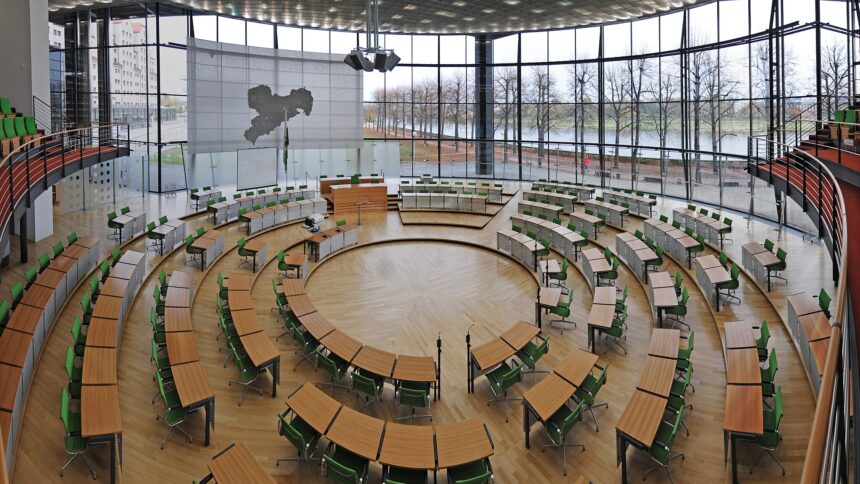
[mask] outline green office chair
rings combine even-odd
[[[822,288],[820,291],[818,296],[819,308],[824,312],[825,316],[829,319],[831,315],[829,308],[831,302],[831,298],[827,292]]]
[[[161,284],[155,283],[153,293],[154,308],[157,312],[157,316],[163,320],[165,312],[165,302],[162,293],[160,285]]]
[[[549,325],[552,327],[554,323],[561,323],[559,328],[562,335],[566,324],[573,324],[574,328],[576,328],[576,322],[567,319],[571,313],[570,305],[572,304],[573,296],[573,291],[569,291],[567,301],[560,301],[558,306],[549,309],[549,313],[561,316],[561,319],[556,319],[550,320]]]
[[[333,353],[326,354],[322,349],[316,349],[316,356],[317,368],[322,369],[325,373],[329,375],[329,381],[324,383],[316,383],[320,387],[328,387],[332,396],[335,387],[348,390],[351,388],[343,383],[349,364],[345,361]]]
[[[239,397],[238,406],[241,406],[245,395],[248,390],[256,391],[262,398],[263,390],[252,385],[258,379],[261,374],[266,372],[266,369],[261,369],[254,365],[249,356],[244,354],[240,355],[239,349],[236,347],[242,343],[238,342],[232,344],[228,340],[228,345],[232,353],[233,360],[240,372],[240,380],[228,380],[228,386],[231,386],[233,382],[242,386],[242,391]]]
[[[86,333],[82,332],[83,323],[81,318],[78,314],[75,318],[70,331],[73,338],[74,350],[75,357],[83,357],[86,344]]]
[[[645,242],[647,247],[653,250],[655,249],[656,245],[654,241],[651,237],[645,237]]]
[[[228,288],[224,284],[224,280],[223,275],[219,272],[216,277],[216,281],[219,288],[218,295],[222,300],[227,301],[229,293]]]
[[[94,308],[93,307],[91,294],[87,290],[82,296],[81,303],[81,307],[83,312],[84,324],[88,325],[93,313]],[[14,305],[13,308],[14,311]]]
[[[598,285],[605,285],[614,286],[617,280],[619,275],[618,271],[619,265],[618,259],[613,256],[612,261],[612,268],[611,270],[598,273]]]
[[[560,272],[550,273],[549,276],[550,286],[555,286],[561,288],[563,293],[568,293],[569,291],[565,283],[567,279],[568,260],[565,258],[563,258]]]
[[[110,270],[112,266],[108,260],[103,260],[99,267],[101,278],[101,283],[105,283],[110,274]]]
[[[705,251],[705,246],[704,235],[699,234],[694,237],[698,243],[696,246],[689,247],[687,250],[688,264],[688,269],[691,265],[692,259],[698,257],[698,255]]]
[[[156,224],[153,222],[148,222],[147,225],[147,239],[153,241],[147,248],[148,249],[154,248],[156,250],[163,251],[164,241],[164,234],[155,233]]]
[[[487,374],[487,378],[494,398],[487,400],[488,407],[493,403],[501,401],[503,403],[506,422],[508,422],[508,401],[522,401],[522,398],[516,398],[508,397],[508,391],[516,384],[522,381],[522,363],[514,363],[513,366],[509,365],[504,361],[499,367]]]
[[[448,468],[447,473],[447,477],[448,484],[492,484],[494,481],[492,468],[488,458],[458,466]]]
[[[49,255],[46,253],[44,253],[38,257],[39,266],[39,270],[40,274],[42,272],[49,267],[51,261]]]
[[[204,250],[200,248],[194,247],[192,246],[194,239],[192,235],[187,235],[185,241],[185,253],[191,256],[191,259],[186,258],[185,263],[188,265],[189,261],[193,264],[197,263],[203,255]]]
[[[595,228],[597,232],[597,233],[601,234],[603,233],[601,229],[607,225],[607,217],[605,213],[597,213],[597,217],[601,220],[595,224]]]
[[[409,415],[401,417],[396,417],[395,420],[403,420],[410,419],[414,425],[416,418],[429,418],[431,422],[433,419],[430,409],[430,384],[426,382],[419,382],[401,381],[398,386],[397,391],[397,404],[409,407],[411,411]],[[427,408],[428,414],[417,414],[415,410],[420,408]]]
[[[52,246],[53,256],[53,258],[55,258],[63,253],[64,249],[64,247],[61,241],[59,241]]]
[[[529,341],[523,348],[517,351],[517,356],[528,370],[522,372],[532,374],[534,384],[536,381],[536,373],[550,373],[545,370],[537,370],[536,366],[539,360],[548,352],[549,336],[548,336],[537,344],[533,341]]]
[[[626,302],[628,295],[628,288],[629,287],[625,286],[622,292],[622,296],[616,299],[615,306],[615,313],[618,314],[623,313],[627,308]]]
[[[106,237],[109,239],[119,239],[119,230],[122,226],[122,224],[115,222],[114,219],[117,218],[117,213],[114,211],[107,213],[107,225],[110,230],[111,228],[113,232]]]
[[[288,272],[290,268],[287,265],[285,261],[285,254],[284,250],[279,250],[276,256],[277,258],[277,264],[278,270],[283,272],[283,277],[290,277]],[[294,268],[295,269],[298,277],[298,267]]]
[[[597,432],[599,432],[599,422],[593,410],[601,407],[608,408],[608,402],[599,403],[595,403],[595,399],[599,391],[606,382],[606,374],[609,366],[608,362],[601,370],[597,378],[590,372],[586,375],[585,379],[577,389],[574,395],[581,405],[585,404],[585,408],[589,411],[595,423]]]
[[[544,444],[544,448],[548,447],[557,448],[561,450],[563,461],[563,475],[567,476],[566,455],[566,449],[572,447],[581,447],[583,452],[585,451],[585,444],[571,443],[566,441],[567,434],[572,430],[576,423],[582,420],[582,412],[587,403],[581,400],[573,410],[565,404],[549,418],[545,425],[546,432],[552,444]]]
[[[664,248],[657,246],[654,251],[657,258],[646,261],[646,272],[655,272],[661,270],[664,263]]]
[[[119,261],[122,255],[122,253],[119,247],[114,247],[111,252],[110,258],[111,262],[111,267],[115,266]]]
[[[64,425],[65,435],[64,439],[66,452],[71,456],[67,462],[59,469],[59,476],[62,476],[67,467],[79,456],[89,469],[93,479],[96,479],[96,473],[86,458],[85,455],[89,447],[89,439],[81,436],[80,413],[73,413],[70,408],[71,398],[67,390],[63,387],[61,398],[61,419]]]
[[[787,253],[783,248],[778,248],[776,254],[777,258],[780,259],[778,263],[765,267],[769,273],[770,277],[782,280],[787,283],[787,279],[779,274],[779,273],[787,268],[787,263],[786,261]]]
[[[611,263],[612,258],[614,257],[612,252],[610,248],[608,247],[604,247],[603,253],[606,260]]]
[[[767,399],[774,396],[776,391],[775,378],[778,371],[778,362],[776,354],[776,347],[770,351],[768,359],[768,365],[765,369],[760,369],[760,373],[762,384],[762,392],[763,398]]]
[[[429,482],[427,475],[429,473],[424,469],[411,469],[384,465],[383,469],[382,484],[428,484]]]
[[[364,398],[364,403],[357,409],[360,411],[374,403],[380,402],[384,387],[384,378],[370,373],[362,374],[360,369],[355,369],[352,373],[351,388],[356,391],[356,397],[359,399]]]
[[[731,277],[729,281],[723,283],[717,284],[717,290],[719,294],[724,296],[728,299],[736,300],[739,304],[741,302],[740,298],[736,294],[736,292],[739,287],[739,276],[740,270],[739,266],[736,264],[732,266],[730,273]],[[726,291],[724,292],[719,292],[720,291]]]
[[[161,269],[158,274],[159,286],[160,284],[162,298],[166,297],[168,289],[167,275],[166,270]]]
[[[156,373],[161,374],[165,379],[165,381],[172,381],[172,374],[170,368],[169,358],[165,355],[166,351],[162,351],[167,347],[159,347],[154,338],[151,341],[151,357],[150,361],[156,365]],[[151,400],[153,405],[160,395],[160,391],[157,391]]]
[[[682,288],[683,276],[681,270],[677,270],[674,276],[674,287],[676,296],[680,297],[682,292]]]
[[[173,431],[177,430],[184,435],[189,443],[193,441],[191,435],[179,426],[184,422],[188,415],[195,412],[189,412],[187,408],[182,407],[178,393],[175,389],[167,390],[165,380],[161,373],[157,372],[156,377],[159,389],[165,408],[165,415],[157,414],[155,420],[160,420],[165,422],[169,429],[163,438],[159,446],[163,450],[166,441]]]
[[[287,422],[284,415],[278,414],[278,433],[287,439],[292,444],[296,451],[296,457],[276,458],[276,466],[279,466],[281,461],[296,461],[296,481],[299,481],[301,474],[301,464],[314,461],[321,461],[321,458],[313,458],[313,455],[318,445],[321,435],[317,432],[306,422],[296,415],[292,420]]]
[[[775,246],[774,242],[769,239],[766,239],[764,243],[764,248],[770,252],[774,251]]]
[[[23,298],[24,294],[24,288],[21,282],[17,281],[10,289],[10,293],[12,304],[12,310],[14,311],[17,307]]]
[[[671,461],[680,457],[683,461],[685,457],[683,453],[673,453],[671,449],[678,431],[680,428],[684,412],[682,406],[681,409],[676,415],[674,423],[661,422],[653,442],[649,449],[649,454],[651,458],[657,465],[646,471],[643,475],[643,480],[653,471],[662,468],[666,470],[671,482],[674,482],[669,467]]]
[[[660,215],[659,218],[660,222],[664,223],[668,223],[669,221],[667,216],[665,215]],[[637,232],[639,232],[638,229]]]
[[[677,305],[671,308],[668,308],[664,310],[667,319],[673,320],[673,324],[672,328],[679,324],[686,327],[689,331],[690,327],[684,320],[687,313],[687,302],[689,298],[688,290],[686,286],[684,286],[681,292],[681,297]]]
[[[365,484],[368,478],[369,460],[359,456],[331,442],[322,457],[322,473],[327,482],[332,482],[340,484]]]
[[[718,230],[718,232],[723,238],[723,242],[730,242],[733,240],[725,236],[732,233],[732,219],[725,217],[722,222],[728,226]]]
[[[26,285],[25,288],[28,289],[34,284],[37,278],[38,274],[38,269],[36,266],[32,266],[25,271],[25,281]]]
[[[728,263],[729,261],[728,256],[724,251],[720,251],[719,257],[719,261],[723,268],[728,269]]]
[[[238,221],[245,224],[245,230],[247,235],[250,235],[250,227],[251,219],[244,215],[249,211],[245,208],[240,208],[238,214]]]
[[[0,328],[6,329],[5,328],[10,319],[10,306],[7,300],[0,300]]]
[[[598,328],[598,332],[602,335],[609,338],[612,343],[620,349],[626,356],[627,352],[626,349],[620,342],[626,340],[626,336],[623,329],[626,325],[627,315],[627,308],[620,314],[615,314],[611,326],[608,328]],[[604,354],[608,351],[608,347],[604,352]]]
[[[76,356],[74,351],[71,346],[67,346],[67,349],[64,368],[65,367],[68,379],[68,384],[69,392],[76,398],[80,397],[83,367],[75,365]]]
[[[578,261],[578,256],[582,251],[589,243],[589,233],[585,230],[581,230],[580,233],[582,240],[574,243],[575,257],[575,261]]]
[[[295,325],[292,320],[287,319],[288,324],[293,324],[292,333],[292,337],[298,349],[293,352],[298,354],[302,357],[294,367],[294,372],[302,363],[306,362],[315,367],[315,360],[311,358],[316,355],[320,343],[309,334],[302,327]]]
[[[680,221],[676,220],[673,219],[672,224],[671,224],[674,229],[680,230],[681,228],[681,226]]]
[[[689,386],[695,393],[695,386],[690,382],[693,371],[693,365],[691,360],[691,356],[695,345],[694,343],[695,331],[691,331],[690,335],[689,335],[686,347],[679,347],[678,352],[678,356],[676,360],[676,365],[675,369],[676,377],[687,379],[687,383],[684,387]]]
[[[644,234],[641,230],[637,229],[634,234],[634,235],[637,239],[642,240],[644,236]]]
[[[238,247],[237,251],[240,258],[240,262],[238,266],[242,266],[244,264],[252,264],[253,260],[257,256],[257,251],[248,249],[245,248],[247,243],[243,236],[237,242]]]
[[[763,413],[764,432],[755,439],[762,451],[750,467],[748,472],[751,474],[763,455],[767,454],[780,468],[784,477],[785,469],[775,454],[781,440],[779,428],[783,414],[783,407],[781,387],[778,387],[775,393],[773,410],[764,410]]]
[[[768,347],[770,336],[768,325],[766,320],[762,320],[760,328],[760,336],[756,340],[756,344],[758,355],[759,361],[762,362],[766,361],[768,359],[769,353]]]

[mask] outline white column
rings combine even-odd
[[[44,192],[34,200],[31,208],[27,210],[27,225],[28,231],[27,236],[29,240],[37,242],[53,234],[52,189]]]

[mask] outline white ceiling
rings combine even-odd
[[[696,3],[705,3],[711,0],[454,0],[450,1],[430,0],[379,0],[380,31],[415,33],[461,33],[508,32],[570,27],[629,19],[666,11]],[[349,30],[362,30],[365,25],[365,0],[173,0],[172,3],[199,10],[283,24]],[[48,0],[51,10],[137,3],[124,0]]]

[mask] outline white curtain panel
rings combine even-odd
[[[362,113],[363,73],[343,64],[343,56],[327,54],[252,47],[201,40],[188,37],[187,42],[188,131],[188,147],[191,154],[221,152],[252,148],[282,148],[284,143],[284,118],[289,126],[290,149],[322,148],[327,149],[359,148],[363,145]]]

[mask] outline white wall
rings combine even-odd
[[[0,71],[0,96],[9,98],[18,111],[28,115],[33,115],[32,99],[34,95],[48,103],[50,92],[49,76],[48,9],[48,0],[0,0],[0,45],[6,46],[2,54],[4,66]]]

